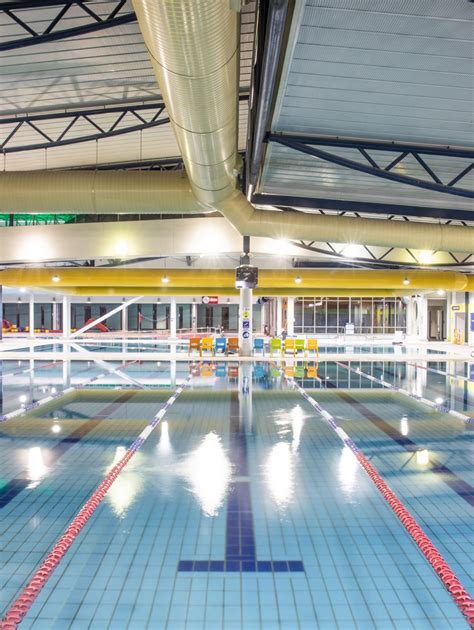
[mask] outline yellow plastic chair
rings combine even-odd
[[[214,346],[213,339],[211,338],[203,338],[201,339],[200,348],[200,355],[202,356],[203,352],[206,351],[210,351],[212,355],[213,353],[214,355]]]
[[[284,344],[284,353],[286,356],[287,352],[292,352],[294,356],[296,353],[295,339],[291,338],[289,339],[285,339]]]
[[[284,372],[287,377],[293,378],[295,374],[295,370],[293,366],[288,366],[290,367],[285,367]]]
[[[213,366],[209,365],[204,365],[201,367],[201,371],[200,373],[201,377],[203,377],[208,378],[214,376]]]
[[[318,357],[319,355],[318,343],[317,339],[308,339],[307,342],[307,349],[308,355],[310,352],[314,352]]]

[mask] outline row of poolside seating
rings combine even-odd
[[[253,343],[253,349],[255,354],[265,355],[267,345],[270,355],[279,354],[283,356],[291,354],[295,357],[299,355],[308,356],[312,355],[319,356],[318,339],[289,338],[283,339],[276,337],[270,339],[269,344],[266,344],[264,338],[254,338]],[[214,356],[219,354],[223,355],[236,354],[239,352],[239,340],[235,337],[216,337],[218,338],[206,337],[201,338],[193,337],[189,341],[189,355],[194,351],[198,352],[201,357],[206,354]]]

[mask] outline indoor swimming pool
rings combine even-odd
[[[281,364],[228,362],[64,361],[0,361],[0,616],[12,622],[19,597],[27,597],[20,628],[51,629],[127,628],[352,629],[468,628],[468,624],[446,588],[354,454],[353,442],[416,520],[467,591],[473,593],[471,528],[473,507],[472,442],[474,407],[473,366],[463,361],[404,362],[288,361]],[[67,553],[62,553],[31,598],[24,589],[67,530],[72,539]],[[67,529],[83,506],[92,505],[78,530]],[[114,479],[100,503],[88,504],[109,477]]]

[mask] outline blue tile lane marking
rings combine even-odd
[[[403,435],[388,423],[355,398],[346,392],[342,392],[338,391],[337,394],[343,401],[352,406],[368,420],[406,450],[411,453],[418,448],[417,444],[409,438]],[[431,472],[440,476],[441,479],[464,500],[472,506],[474,506],[474,488],[468,483],[458,477],[455,473],[432,457],[428,465]]]
[[[283,561],[257,561],[250,487],[248,476],[247,442],[245,428],[241,426],[239,407],[238,393],[234,390],[231,394],[231,410],[229,440],[230,457],[235,477],[229,486],[229,492],[227,502],[226,527],[226,541],[225,560],[194,561],[190,560],[181,560],[178,564],[178,572],[280,572],[284,573],[299,572],[304,572],[304,564],[301,560]]]

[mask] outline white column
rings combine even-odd
[[[171,362],[170,360],[170,385],[171,389],[175,389],[176,387],[176,372],[177,364],[176,360],[172,360]]]
[[[251,356],[253,343],[252,338],[252,297],[253,293],[252,289],[242,288],[240,291],[239,316],[239,334],[240,356]]]
[[[276,328],[275,333],[277,336],[281,334],[282,330],[282,299],[283,298],[279,297],[276,300]]]
[[[70,297],[64,294],[63,299],[63,337],[66,338],[70,336],[71,332],[71,304]]]
[[[197,303],[193,302],[191,306],[192,306],[191,311],[191,326],[192,332],[196,332],[197,330]]]
[[[52,326],[53,330],[58,330],[59,328],[58,306],[58,304],[55,300],[52,305]]]
[[[265,333],[266,320],[267,308],[268,301],[267,303],[262,303],[261,306],[261,327],[260,331],[262,335]]]
[[[177,307],[176,298],[171,298],[170,307],[170,338],[175,339],[177,334]]]
[[[128,306],[122,310],[122,333],[125,335],[128,331]]]
[[[67,361],[63,361],[63,389],[67,389],[71,384],[71,361],[69,360],[65,360]]]
[[[287,332],[288,336],[294,335],[294,313],[295,297],[288,297],[287,302]]]
[[[34,298],[34,294],[30,292],[29,301],[29,335],[30,337],[34,337],[35,333],[34,332],[35,327],[34,314],[34,304],[35,306]]]

